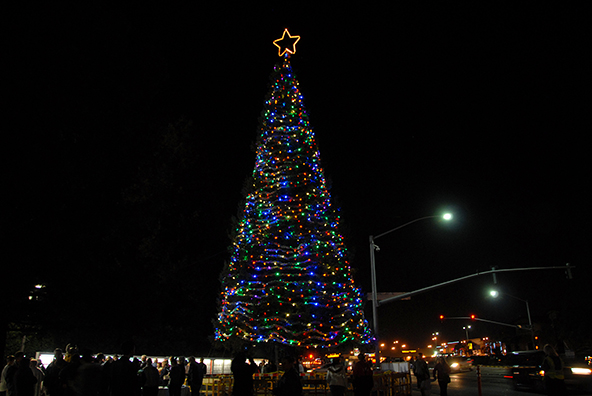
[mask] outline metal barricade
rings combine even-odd
[[[260,396],[271,396],[273,387],[275,383],[279,379],[280,373],[272,373],[268,374],[254,374],[254,391],[255,395]]]
[[[374,374],[374,384],[373,395],[378,396],[397,396],[412,395],[412,388],[411,377],[409,373],[385,372],[385,373]]]
[[[301,379],[303,390],[303,395],[312,396],[327,396],[329,392],[326,380],[325,378],[311,378],[303,377]]]
[[[407,396],[412,394],[412,388],[411,377],[409,373],[386,372],[374,374],[374,381],[373,396]],[[233,379],[232,375],[213,375],[204,378],[202,390],[206,396],[228,396],[232,395]],[[303,391],[303,396],[330,396],[330,390],[324,374],[313,374],[301,376]],[[280,379],[282,373],[273,373],[269,374],[255,374],[253,378],[254,392],[255,396],[273,396],[273,389],[276,383]],[[353,396],[353,389],[351,382],[346,390],[346,396]]]
[[[233,380],[232,375],[213,375],[204,377],[202,388],[202,392],[204,392],[206,396],[230,396],[232,392]]]

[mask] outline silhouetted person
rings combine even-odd
[[[14,369],[11,367],[15,365],[15,358],[12,354],[6,357],[7,363],[4,367],[1,374],[0,381],[0,396],[7,396],[8,388],[8,382],[12,381],[14,375],[13,371],[12,377],[7,382],[7,375]]]
[[[307,373],[306,372],[306,370],[304,366],[301,361],[301,359],[302,358],[298,357],[295,362],[295,368],[296,368],[298,373],[301,374]]]
[[[430,376],[428,366],[421,353],[419,353],[415,362],[414,367],[414,373],[417,379],[418,383],[422,396],[426,396],[430,394],[431,386]]]
[[[204,358],[202,357],[198,363],[197,363],[199,368],[198,373],[198,382],[199,382],[198,386],[199,386],[198,393],[199,395],[199,390],[200,390],[203,384],[203,380],[206,375],[208,370],[207,366],[204,362]]]
[[[544,378],[543,378],[546,390],[548,395],[558,396],[565,395],[564,366],[562,361],[555,350],[550,344],[546,344],[543,349],[546,356],[545,357],[542,364],[542,368],[544,371]]]
[[[142,396],[156,396],[158,393],[159,377],[159,373],[156,367],[153,366],[151,358],[147,358],[145,362],[144,368],[141,369],[140,374],[140,380],[142,387]]]
[[[137,373],[139,369],[139,365],[130,360],[134,351],[134,346],[132,342],[127,342],[122,345],[122,351],[123,355],[111,364],[110,369],[110,373],[111,377],[110,382],[110,392],[111,396],[140,396],[140,390]]]
[[[62,396],[64,393],[64,388],[62,382],[60,378],[60,374],[61,370],[65,367],[67,363],[63,357],[63,353],[61,349],[57,348],[54,352],[54,359],[48,366],[45,371],[44,385],[46,392],[49,396]]]
[[[142,355],[140,359],[140,369],[144,369],[142,368],[146,367],[148,357],[146,356],[148,355]]]
[[[42,370],[38,367],[38,361],[35,359],[31,359],[30,363],[30,367],[32,372],[35,377],[37,382],[36,381],[34,396],[40,396],[42,392],[42,389],[41,389],[43,381],[45,375]]]
[[[170,357],[170,363],[171,365],[169,374],[170,378],[168,386],[169,392],[169,396],[181,396],[181,389],[183,384],[185,380],[185,372],[184,367],[178,364],[176,357]]]
[[[371,392],[374,385],[373,379],[372,364],[366,360],[365,355],[361,352],[358,356],[358,361],[354,364],[353,369],[353,378],[354,396],[369,396]]]
[[[75,384],[78,379],[78,369],[82,364],[78,350],[76,346],[72,345],[68,345],[66,348],[67,351],[65,359],[66,363],[65,367],[59,372],[60,381],[63,387],[64,391],[64,396],[77,396],[77,393],[75,389]]]
[[[277,368],[275,364],[270,360],[268,360],[264,367],[264,372],[267,373],[272,373],[277,371]]]
[[[437,362],[434,369],[433,374],[434,379],[437,378],[440,389],[440,396],[447,396],[447,387],[450,382],[450,374],[451,370],[449,366],[444,357],[438,357]]]
[[[169,380],[170,365],[167,359],[164,359],[161,366],[159,370],[160,382],[163,386],[168,386]]]
[[[10,365],[7,369],[5,378],[7,390],[7,395],[12,396],[16,395],[16,385],[15,380],[16,372],[18,371],[20,363],[23,358],[23,353],[19,351],[15,353],[14,357],[14,361],[12,365]]]
[[[184,375],[183,382],[184,383],[187,376],[188,368],[188,363],[184,356],[182,356],[178,358],[178,363],[181,367],[183,370]]]
[[[273,389],[273,394],[276,396],[302,396],[302,384],[300,380],[300,376],[296,368],[294,358],[290,357],[284,357],[282,360],[282,368],[284,373]]]
[[[203,383],[203,379],[206,373],[206,366],[203,362],[204,358],[201,358],[200,362],[196,362],[195,357],[189,357],[189,369],[187,378],[191,391],[191,395],[195,396],[199,395]]]
[[[74,394],[78,396],[98,396],[103,394],[104,388],[103,369],[99,363],[93,359],[91,351],[85,348],[80,355],[79,363],[74,380],[71,386],[74,391]]]
[[[234,380],[232,395],[235,396],[253,396],[253,374],[258,371],[257,367],[253,360],[249,358],[249,363],[246,362],[246,355],[243,351],[236,354],[236,355],[231,364],[231,370],[233,374]]]
[[[30,358],[24,356],[20,361],[16,372],[14,377],[15,391],[15,396],[35,396],[35,387],[37,383],[37,380],[33,374],[30,367]]]

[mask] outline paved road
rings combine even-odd
[[[481,367],[482,396],[529,396],[533,394],[514,390],[510,379],[503,377],[508,373],[508,369],[504,368],[490,367]],[[448,387],[448,392],[449,396],[478,396],[477,372],[475,370],[470,372],[457,373],[451,375],[451,382]],[[439,395],[440,391],[437,381],[432,383],[431,395]],[[421,394],[419,390],[413,389],[413,396],[420,396]]]
[[[503,377],[510,371],[506,368],[498,367],[481,367],[482,396],[535,396],[539,394],[528,391],[520,391],[514,390],[511,379]],[[451,376],[451,382],[448,387],[448,392],[449,396],[478,396],[477,374],[475,369],[475,371],[453,374]],[[431,395],[440,395],[439,387],[437,382],[432,382]],[[415,378],[413,377],[414,388],[412,394],[414,396],[421,396],[420,391],[416,389]],[[591,395],[587,392],[571,393],[569,395]]]

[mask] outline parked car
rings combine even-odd
[[[539,392],[544,392],[545,388],[543,378],[545,373],[542,369],[542,365],[545,355],[543,351],[538,350],[536,351],[521,351],[513,352],[508,355],[508,361],[511,366],[510,371],[510,376],[516,389],[522,389],[533,390]],[[586,364],[585,360],[571,359],[561,358],[564,362],[564,372],[566,388],[569,390],[582,391],[592,391],[592,368]]]
[[[458,356],[454,356],[450,357],[447,357],[446,360],[449,365],[452,373],[456,372],[469,371],[473,370],[473,362],[472,358],[468,357]]]

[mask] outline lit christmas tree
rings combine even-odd
[[[300,347],[334,347],[344,343],[362,344],[372,342],[373,338],[364,316],[361,290],[354,285],[342,236],[338,233],[339,217],[328,192],[315,139],[289,59],[300,36],[291,36],[286,29],[281,39],[274,41],[283,62],[275,66],[271,78],[272,85],[267,97],[260,124],[261,130],[257,145],[252,191],[247,195],[244,212],[233,242],[231,260],[223,272],[221,303],[215,338],[220,341],[236,338],[255,343],[274,342]]]

